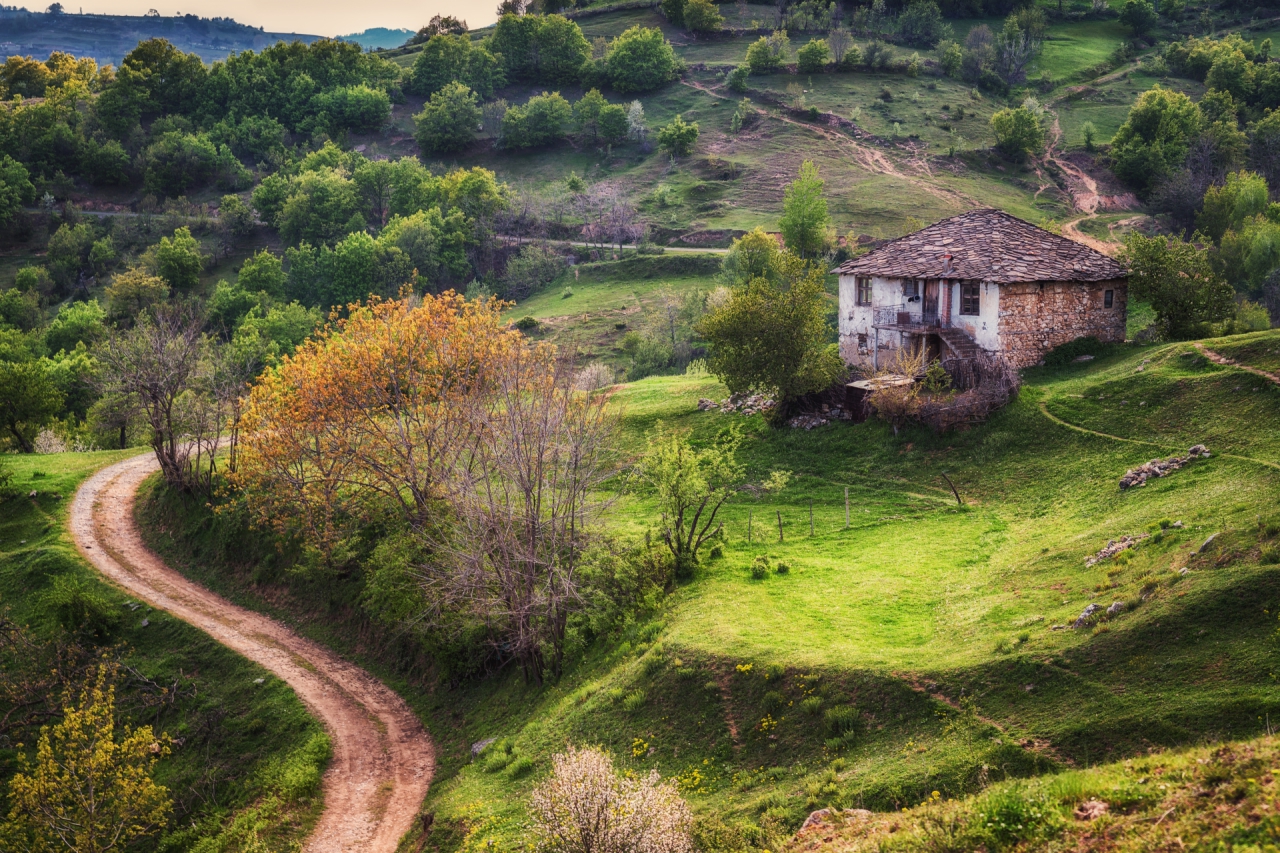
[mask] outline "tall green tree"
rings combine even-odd
[[[17,214],[24,204],[28,204],[34,199],[35,189],[29,178],[29,173],[23,165],[6,154],[0,157],[0,227],[9,223]]]
[[[828,230],[831,224],[824,193],[824,182],[819,176],[816,165],[811,161],[806,160],[801,165],[798,178],[786,187],[784,198],[784,212],[779,224],[787,248],[804,258],[812,257],[822,252],[828,241]]]
[[[1203,117],[1194,102],[1185,94],[1164,89],[1157,86],[1141,95],[1131,108],[1128,117],[1113,137],[1111,152],[1117,176],[1144,194],[1166,176],[1182,166],[1191,142],[1204,127]]]
[[[1207,250],[1180,240],[1163,236],[1144,237],[1134,232],[1126,240],[1119,259],[1130,269],[1129,292],[1131,297],[1149,301],[1156,314],[1156,323],[1166,338],[1174,340],[1192,338],[1203,332],[1205,324],[1221,321],[1234,312],[1234,292],[1231,286],[1212,270]]]
[[[680,65],[672,47],[659,29],[634,26],[621,33],[611,44],[605,61],[606,69],[610,82],[617,91],[625,93],[651,91],[664,85],[675,77]]]
[[[746,285],[732,289],[728,300],[708,313],[698,325],[698,331],[709,344],[708,368],[734,393],[760,392],[773,396],[776,402],[769,419],[776,424],[785,420],[798,396],[828,388],[845,369],[834,344],[829,343],[831,331],[827,319],[823,269],[787,252],[775,265],[776,280],[753,276]]]
[[[1012,109],[1006,108],[998,111],[991,116],[990,123],[996,138],[996,147],[1004,154],[1011,159],[1020,161],[1037,152],[1043,147],[1044,133],[1039,117],[1025,106]]]
[[[471,89],[459,82],[450,82],[433,94],[421,113],[415,116],[417,143],[426,154],[451,153],[464,149],[474,140],[482,115],[477,96]]]
[[[162,237],[154,252],[155,273],[172,287],[180,291],[190,291],[198,285],[200,274],[203,268],[203,261],[198,240],[192,235],[189,227],[184,226],[175,230],[172,237]]]

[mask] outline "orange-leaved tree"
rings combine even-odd
[[[470,439],[463,402],[493,381],[495,366],[521,338],[501,321],[499,302],[468,301],[452,292],[436,297],[377,300],[350,306],[348,318],[337,320],[275,369],[264,374],[250,392],[241,422],[242,440],[234,483],[243,490],[256,517],[284,534],[300,535],[325,554],[358,526],[393,509],[411,526],[418,529],[431,522],[433,506],[442,500],[441,474]]]

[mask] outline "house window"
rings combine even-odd
[[[919,282],[915,280],[904,279],[902,285],[904,298],[909,299],[919,296]]]
[[[870,278],[860,277],[856,279],[856,304],[862,306],[869,306],[872,302],[872,284]]]
[[[1114,301],[1114,291],[1109,289],[1104,291],[1104,308],[1109,309],[1113,307]]]
[[[976,282],[962,282],[960,286],[960,315],[980,315],[980,284]]]
[[[868,336],[864,333],[859,333],[857,336],[857,345],[859,354],[867,354],[868,350]]]

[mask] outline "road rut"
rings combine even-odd
[[[102,574],[132,594],[202,630],[226,646],[267,668],[289,684],[330,733],[334,756],[323,778],[324,810],[305,847],[307,853],[394,853],[402,836],[410,829],[432,779],[435,765],[433,744],[413,712],[401,698],[366,672],[269,617],[238,607],[178,574],[144,545],[133,517],[134,497],[141,482],[158,468],[154,455],[144,454],[107,467],[89,478],[79,489],[71,505],[69,525],[78,549]]]

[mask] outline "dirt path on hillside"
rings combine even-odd
[[[847,150],[853,157],[856,163],[867,171],[910,181],[937,198],[959,205],[963,208],[980,206],[975,200],[964,194],[949,188],[939,186],[925,179],[933,176],[926,157],[921,156],[908,160],[912,168],[906,172],[883,150],[863,144],[844,134],[826,127],[793,119],[781,112],[773,113],[752,103],[759,116],[776,120],[813,133]],[[715,98],[726,101],[734,100],[718,92],[715,87],[710,87],[693,80],[681,79],[682,84]]]
[[[1063,235],[1107,255],[1112,255],[1120,248],[1112,243],[1098,240],[1082,232],[1079,228],[1079,223],[1095,218],[1100,210],[1126,210],[1136,208],[1139,203],[1132,193],[1108,196],[1101,195],[1095,178],[1060,154],[1062,133],[1058,118],[1055,114],[1042,162],[1052,164],[1066,176],[1067,191],[1075,208],[1084,215],[1063,224]]]
[[[1233,367],[1261,377],[1280,385],[1280,375],[1247,365],[1208,349],[1200,342],[1195,342],[1194,346],[1209,360],[1220,365]]]
[[[144,545],[132,514],[138,485],[159,467],[150,452],[108,467],[89,478],[79,489],[71,505],[69,527],[79,550],[103,575],[137,597],[189,623],[283,679],[323,723],[332,740],[333,758],[323,778],[324,810],[304,849],[309,853],[394,853],[402,836],[411,828],[434,773],[434,745],[407,704],[398,696],[367,673],[270,618],[233,605],[169,568]]]

